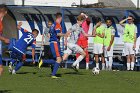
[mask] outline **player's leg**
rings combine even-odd
[[[129,47],[130,48],[128,43],[125,43],[124,46],[124,51],[126,56],[127,62],[127,69],[129,72],[130,68],[130,64],[131,60],[130,59],[130,53],[129,49],[130,51]]]
[[[102,71],[103,70],[107,69],[105,67],[105,58],[103,54],[101,54],[102,67]]]
[[[84,49],[84,51],[86,54],[85,58],[86,62],[86,70],[90,69],[89,68],[89,58],[88,45],[88,40],[82,40],[82,46]]]
[[[83,59],[86,55],[86,54],[83,49],[79,46],[75,44],[72,45],[73,48],[70,49],[75,49],[73,51],[77,52],[75,53],[80,53],[80,55],[72,65],[72,66],[76,72],[77,70],[76,65],[83,60]]]
[[[106,65],[106,70],[110,69],[109,68],[109,62],[107,52],[107,47],[104,47],[104,54]]]
[[[109,62],[109,70],[112,70],[113,56],[113,47],[111,47],[110,51],[107,51],[108,58]]]
[[[2,59],[2,56],[0,54],[0,77],[2,75],[3,71]]]
[[[55,76],[61,62],[62,61],[60,49],[60,46],[58,42],[52,42],[50,43],[51,51],[52,53],[54,58],[56,58],[56,61],[53,68],[52,74],[52,78],[58,78]]]
[[[129,48],[130,54],[130,60],[131,58],[130,65],[131,66],[130,69],[133,70],[134,70],[135,58],[135,52],[133,48],[133,44],[130,44],[130,50]]]

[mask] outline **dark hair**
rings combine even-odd
[[[109,19],[112,23],[112,19],[110,18],[106,18],[106,23]]]
[[[37,32],[38,35],[39,31],[37,29],[33,29],[32,32]]]
[[[130,17],[133,19],[135,18],[131,15],[127,16]]]
[[[56,12],[56,18],[58,18],[62,17],[62,15],[59,11],[57,14]]]
[[[96,23],[101,22],[101,18],[97,17],[96,19]]]
[[[7,11],[8,9],[6,5],[4,4],[0,4],[0,11]]]

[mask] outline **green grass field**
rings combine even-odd
[[[41,70],[39,70],[34,67],[25,67],[25,66],[15,75],[10,75],[8,72],[8,70],[5,66],[5,71],[2,77],[0,77],[0,93],[140,93],[140,72],[136,72],[120,71],[116,72],[110,71],[101,71],[99,75],[94,76],[93,74],[92,76],[91,70],[86,71],[85,69],[80,69],[78,74],[74,73],[75,72],[71,69],[59,69],[58,74],[58,75],[62,77],[59,79],[51,79],[50,76],[50,68],[41,68]]]

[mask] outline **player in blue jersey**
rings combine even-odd
[[[38,35],[39,31],[36,29],[32,30],[32,33],[27,31],[28,30],[26,30],[22,28],[21,29],[22,22],[19,22],[17,27],[19,31],[20,30],[22,32],[22,36],[16,43],[13,47],[12,50],[11,57],[12,59],[9,66],[9,71],[13,73],[11,74],[16,74],[16,70],[17,72],[21,67],[22,66],[24,61],[24,57],[26,53],[27,48],[28,46],[32,46],[32,59],[34,63],[35,61],[34,57],[35,55],[35,46],[36,38]],[[19,61],[15,68],[16,69],[12,69],[12,63],[13,65],[16,61],[17,60]]]
[[[50,35],[50,45],[51,51],[53,56],[56,61],[53,68],[52,74],[52,78],[55,78],[53,79],[57,78],[59,78],[55,76],[60,64],[62,60],[62,58],[60,46],[60,37],[63,37],[65,34],[62,33],[62,28],[60,24],[62,20],[62,14],[60,13],[56,13],[56,20],[52,25],[50,29],[50,33],[49,31]]]

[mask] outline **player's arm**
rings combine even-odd
[[[9,39],[6,38],[2,36],[0,36],[0,40],[6,43],[9,43],[10,42]]]
[[[82,32],[85,37],[93,37],[95,35],[91,35],[86,33],[85,32],[82,28]]]
[[[55,28],[57,35],[57,36],[62,37],[66,36],[65,35],[65,34],[62,33],[61,29],[61,25],[59,24],[57,24]]]
[[[65,36],[65,37],[64,41],[65,39],[64,44],[67,45],[67,39],[71,32],[70,28],[66,33]]]
[[[105,32],[104,34],[104,30],[102,34],[98,34],[98,32],[96,35],[102,38],[104,38]]]
[[[112,45],[114,41],[115,33],[115,29],[112,29],[112,34],[111,32],[112,36],[111,34],[111,40],[108,48],[107,51],[110,51]]]
[[[129,18],[130,17],[126,18],[119,22],[120,25],[124,27],[125,26],[124,22],[126,22]]]
[[[64,37],[66,35],[62,33],[57,33],[57,36],[62,37]]]
[[[22,28],[21,25],[22,27],[22,22],[19,22],[17,26],[17,29],[21,31],[22,33],[29,32],[27,30]]]
[[[134,44],[133,48],[135,49],[136,47],[137,35],[137,27],[135,28],[134,39]]]

